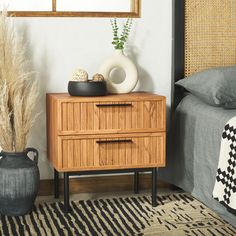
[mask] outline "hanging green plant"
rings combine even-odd
[[[111,22],[111,23],[113,34],[113,39],[112,44],[113,44],[115,49],[119,49],[123,50],[128,38],[129,34],[131,30],[132,24],[132,19],[130,18],[127,19],[126,22],[123,27],[122,33],[119,36],[119,28],[117,23],[117,19],[115,18],[109,22]]]

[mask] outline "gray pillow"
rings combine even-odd
[[[224,104],[224,108],[227,109],[236,109],[236,101],[231,101],[233,102],[228,102]]]
[[[206,70],[196,73],[189,77],[175,83],[183,87],[191,93],[210,105],[217,106],[221,106],[229,108],[236,108],[236,66],[231,67],[223,67]]]

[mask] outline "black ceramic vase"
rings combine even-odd
[[[0,155],[0,213],[4,215],[14,216],[18,216],[27,214],[31,212],[34,205],[34,202],[38,192],[39,182],[38,156],[38,151],[33,148],[28,148],[23,152],[1,152]],[[33,161],[27,156],[31,151],[34,155]]]

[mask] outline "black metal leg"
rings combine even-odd
[[[54,196],[56,199],[59,198],[59,174],[57,170],[55,168],[54,171]]]
[[[157,168],[153,168],[152,171],[152,206],[155,207],[157,206],[157,201],[156,197],[157,193]]]
[[[69,174],[70,173],[66,172],[64,174],[64,213],[68,213],[70,211],[69,200]]]
[[[134,193],[137,194],[139,193],[139,171],[135,171],[134,174]]]

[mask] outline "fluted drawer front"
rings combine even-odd
[[[126,102],[109,102],[101,103],[103,102],[96,103],[84,102],[61,102],[61,116],[59,132],[66,134],[73,132],[74,133],[78,133],[95,132],[97,129],[101,132],[119,131],[122,132],[141,132],[145,131],[152,130],[152,132],[159,131],[165,131],[165,100],[154,100],[150,101]]]
[[[104,169],[105,166],[106,169],[127,168],[146,166],[164,166],[165,158],[165,133],[157,133],[150,136],[139,136],[131,137],[114,136],[110,138],[80,138],[79,136],[69,137],[60,137],[61,146],[61,168],[64,170],[81,170]]]

